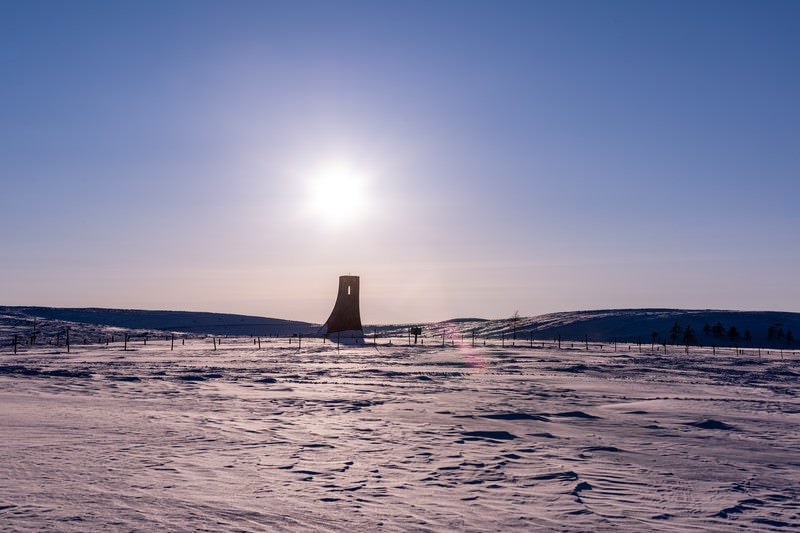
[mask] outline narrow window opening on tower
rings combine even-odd
[[[347,290],[347,294],[350,295],[351,295],[351,288],[348,284]]]

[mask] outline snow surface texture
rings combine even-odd
[[[226,338],[215,351],[212,339],[191,338],[173,350],[163,336],[123,352],[121,343],[74,347],[69,355],[55,346],[27,346],[15,356],[5,347],[0,355],[0,524],[3,530],[351,530],[526,530],[723,531],[736,529],[787,530],[800,528],[800,441],[799,360],[791,352],[736,355],[736,350],[668,349],[667,355],[626,345],[557,350],[552,343],[502,348],[496,340],[480,346],[405,345],[406,338],[378,339],[379,346],[341,348],[315,340],[264,339],[260,351],[250,338]]]

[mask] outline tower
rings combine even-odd
[[[323,326],[325,334],[330,338],[337,337],[344,342],[349,342],[363,343],[363,330],[360,317],[359,296],[359,276],[339,276],[339,287],[336,301],[333,309],[329,317]]]

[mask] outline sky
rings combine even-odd
[[[324,322],[332,307],[341,274],[361,275],[361,316],[365,323],[414,323],[460,317],[502,318],[571,310],[654,307],[800,311],[800,3],[791,1],[596,1],[210,2],[4,1],[0,3],[0,304],[217,311]]]

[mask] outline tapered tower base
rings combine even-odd
[[[337,342],[344,345],[361,345],[365,344],[363,330],[352,330],[333,333],[329,333],[325,336],[332,342]]]

